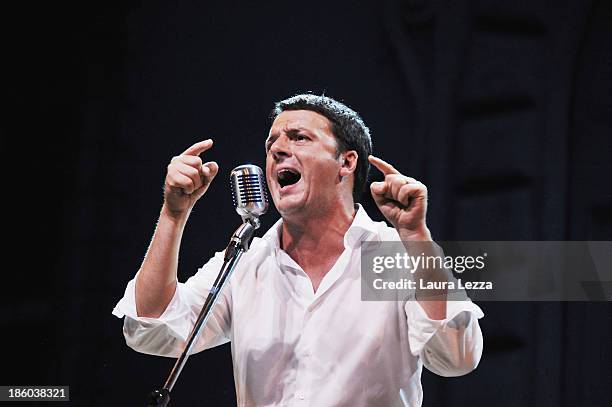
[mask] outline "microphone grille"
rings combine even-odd
[[[261,168],[255,165],[247,164],[234,168],[230,175],[230,181],[234,206],[237,212],[243,217],[258,217],[266,212],[268,208],[268,197],[265,182],[265,177]]]

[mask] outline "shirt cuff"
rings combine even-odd
[[[185,320],[191,320],[193,311],[190,306],[194,304],[198,306],[203,303],[202,299],[198,298],[183,284],[177,282],[175,293],[163,313],[157,318],[144,317],[138,316],[136,308],[135,289],[136,276],[127,285],[123,298],[117,303],[112,312],[112,314],[119,318],[126,317],[131,320],[130,325],[136,324],[139,328],[150,328],[163,325],[173,332],[173,336],[183,340],[187,340],[190,330],[190,326],[185,324]]]
[[[177,357],[181,353],[217,275],[209,268],[204,267],[184,283],[177,282],[175,293],[163,313],[157,318],[139,317],[136,310],[136,277],[128,283],[123,298],[117,303],[112,312],[116,316],[120,318],[125,317],[123,331],[127,345],[140,352],[155,355]],[[225,343],[229,340],[230,314],[226,297],[230,289],[229,283],[221,296],[196,342],[192,354],[204,349]]]
[[[128,282],[123,298],[116,304],[112,312],[112,314],[119,318],[126,316],[132,319],[142,322],[162,322],[168,320],[168,314],[175,308],[178,301],[178,284],[172,299],[161,316],[157,318],[139,317],[136,308],[135,289],[135,285],[137,274],[135,278]]]
[[[409,328],[409,334],[411,353],[415,356],[419,355],[426,344],[438,331],[445,332],[448,328],[457,329],[466,328],[473,318],[481,319],[484,315],[483,311],[469,299],[460,301],[447,301],[446,310],[446,318],[441,320],[436,320],[429,318],[425,311],[413,295],[406,303],[405,307]]]

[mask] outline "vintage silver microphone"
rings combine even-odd
[[[231,189],[235,208],[244,221],[234,233],[226,249],[224,257],[224,263],[217,277],[212,286],[181,354],[177,360],[162,389],[154,390],[149,396],[148,407],[167,407],[170,401],[170,394],[192,350],[196,340],[204,327],[221,292],[234,270],[243,253],[247,251],[256,229],[260,226],[259,217],[267,211],[269,205],[264,174],[261,168],[250,164],[235,167],[230,174]]]
[[[237,212],[242,218],[245,223],[248,220],[254,222],[255,229],[259,227],[259,222],[258,218],[266,212],[269,206],[265,177],[261,168],[255,165],[250,164],[246,164],[237,167],[232,170],[230,174],[230,181],[234,206]]]

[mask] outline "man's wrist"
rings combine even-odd
[[[184,225],[189,217],[190,210],[182,211],[181,212],[173,211],[168,207],[166,203],[164,203],[161,210],[160,216],[160,220],[166,220],[176,224]]]
[[[401,229],[398,232],[402,241],[432,241],[431,233],[427,227],[423,225],[423,227],[417,230]]]

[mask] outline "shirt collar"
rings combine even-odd
[[[280,237],[282,225],[282,217],[275,222],[275,223],[261,238],[273,249],[280,249]]]
[[[380,226],[370,218],[361,204],[356,204],[357,209],[356,214],[351,225],[344,236],[344,241],[345,247],[349,247],[354,248],[362,241],[379,238],[378,227]]]
[[[356,214],[344,237],[344,243],[345,247],[355,248],[361,241],[370,240],[380,240],[378,232],[378,224],[369,217],[362,205],[358,203],[356,206]],[[280,236],[282,225],[282,217],[261,237],[273,249],[280,249]]]

